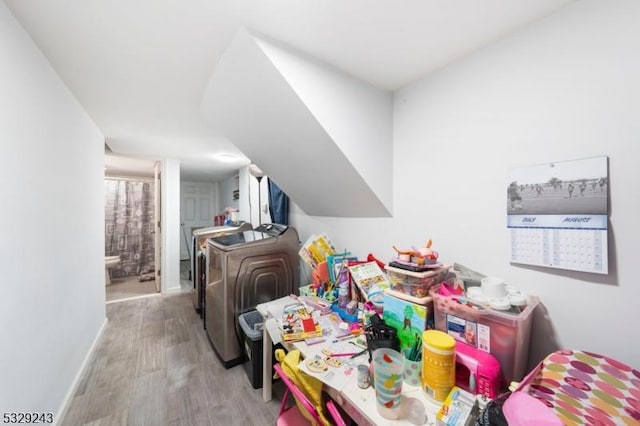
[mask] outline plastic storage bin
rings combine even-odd
[[[254,389],[258,389],[262,387],[263,336],[263,331],[262,329],[264,320],[262,316],[259,312],[254,310],[240,315],[238,321],[243,331],[244,349],[248,362],[244,362],[244,369]]]
[[[500,362],[502,375],[503,386],[507,388],[511,381],[518,381],[522,379],[527,369],[531,330],[533,319],[532,314],[539,303],[539,299],[535,296],[529,295],[526,308],[519,314],[503,312],[488,308],[482,309],[477,309],[461,303],[454,297],[442,296],[437,293],[439,284],[430,289],[429,294],[433,297],[435,329],[446,332],[456,339],[477,347],[481,350],[488,352]]]
[[[436,269],[423,272],[415,272],[398,268],[387,266],[386,270],[388,274],[392,289],[399,292],[415,297],[420,298],[429,296],[429,291],[430,287],[443,281],[446,277],[449,267],[443,267]]]

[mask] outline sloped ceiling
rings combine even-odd
[[[116,154],[150,159],[169,158],[180,159],[183,179],[213,181],[227,178],[250,162],[217,128],[206,125],[200,114],[201,95],[221,56],[241,25],[256,30],[383,89],[394,90],[446,66],[550,14],[575,0],[456,0],[452,1],[434,0],[209,0],[164,1],[149,0],[3,0],[101,130]],[[241,163],[223,163],[214,157],[221,153],[237,154]]]
[[[241,29],[219,62],[204,95],[202,109],[204,116],[278,184],[307,214],[321,216],[352,217],[373,217],[390,216],[392,209],[392,97],[391,93],[349,76],[334,68]]]

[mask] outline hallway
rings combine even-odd
[[[262,401],[261,390],[253,390],[242,366],[225,370],[213,352],[188,294],[171,296],[158,296],[107,304],[108,322],[61,424],[65,426],[93,425],[273,425],[278,414],[280,389],[277,385],[275,399],[268,403]]]
[[[106,285],[106,302],[109,303],[115,301],[149,295],[157,293],[155,280],[140,281],[139,276],[132,276],[130,277],[113,279],[110,285]]]

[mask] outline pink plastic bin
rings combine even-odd
[[[533,318],[532,314],[539,303],[538,297],[529,295],[526,308],[519,314],[507,313],[490,309],[476,309],[458,302],[455,298],[442,296],[437,293],[439,285],[431,287],[429,294],[433,297],[435,329],[448,333],[459,340],[464,341],[464,332],[459,334],[455,331],[464,329],[463,323],[470,322],[471,327],[475,326],[477,339],[475,343],[479,349],[484,350],[494,356],[501,364],[503,386],[507,388],[511,381],[517,381],[522,379],[527,370],[530,339]]]

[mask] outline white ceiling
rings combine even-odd
[[[199,111],[201,96],[217,62],[239,27],[243,26],[325,61],[378,87],[391,90],[399,88],[451,63],[551,13],[574,0],[220,0],[4,0],[9,7],[104,134],[114,154],[148,159],[175,158],[180,159],[183,179],[208,181],[225,179],[250,161],[218,131],[204,122]],[[242,159],[235,163],[223,163],[213,157],[220,153],[238,154]]]
[[[105,156],[105,176],[116,177],[140,177],[153,178],[155,169],[155,161],[151,160],[107,154]]]

